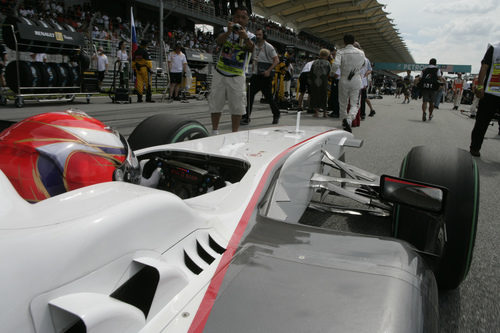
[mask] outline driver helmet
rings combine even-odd
[[[80,111],[65,110],[67,111],[46,113],[33,116],[19,122],[0,132],[0,168],[9,179],[19,194],[29,202],[37,202],[65,192],[91,185],[115,180],[139,183],[140,179],[140,167],[137,159],[124,137],[101,122]]]

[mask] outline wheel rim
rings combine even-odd
[[[187,141],[202,138],[208,136],[208,132],[205,129],[205,128],[198,124],[189,124],[178,131],[172,139],[171,142],[176,142]]]

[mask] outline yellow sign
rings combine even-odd
[[[55,32],[55,36],[56,40],[60,41],[64,41],[63,34],[60,32]]]

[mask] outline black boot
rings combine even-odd
[[[137,102],[139,103],[143,102],[142,94],[137,93]]]

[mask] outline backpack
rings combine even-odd
[[[437,77],[438,68],[425,68],[422,74],[422,77],[419,82],[418,85],[419,88],[422,89],[438,90],[439,86],[438,81],[438,75]]]

